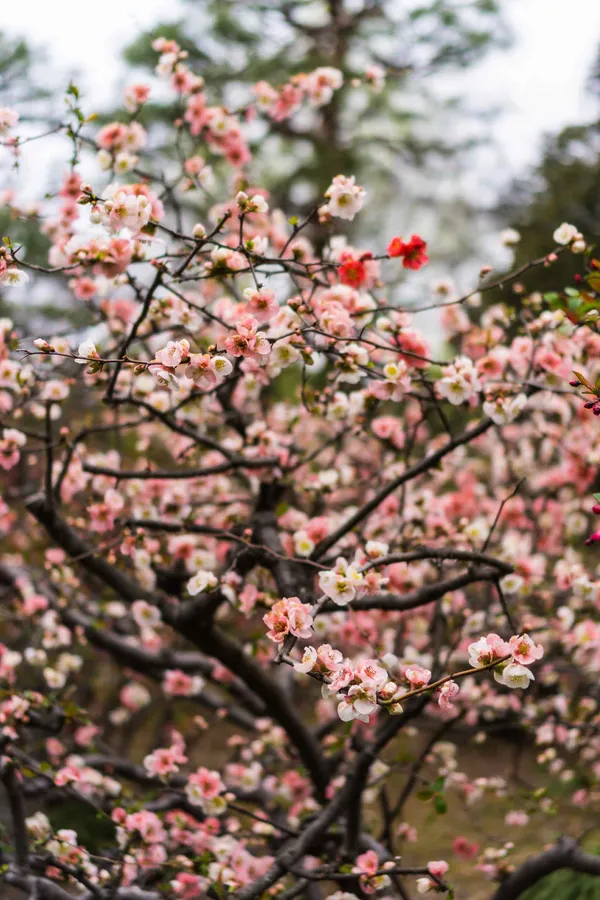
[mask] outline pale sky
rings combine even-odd
[[[505,0],[506,14],[513,28],[516,40],[514,47],[506,53],[496,53],[482,64],[477,71],[470,70],[460,83],[466,98],[478,106],[499,105],[506,110],[492,129],[502,158],[513,172],[536,161],[543,132],[556,130],[566,124],[585,120],[593,113],[593,105],[584,96],[583,85],[600,41],[600,0]],[[107,101],[119,72],[119,50],[141,30],[149,27],[160,18],[176,18],[178,8],[177,0],[103,0],[99,3],[88,0],[19,0],[11,5],[10,13],[1,26],[10,33],[23,35],[33,42],[48,49],[51,68],[64,73],[65,79],[77,69],[81,74],[76,83],[85,88],[92,103]]]

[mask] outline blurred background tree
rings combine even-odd
[[[438,253],[457,260],[468,244],[466,233],[472,209],[456,181],[469,162],[468,150],[483,136],[483,116],[468,110],[439,80],[476,64],[491,48],[508,45],[509,35],[501,17],[500,0],[479,0],[469,3],[434,0],[399,3],[395,0],[261,0],[182,0],[186,17],[158,25],[125,50],[125,61],[140,74],[152,71],[157,58],[150,44],[159,34],[174,39],[188,51],[190,66],[205,79],[209,102],[225,93],[230,108],[238,108],[251,98],[250,86],[264,79],[277,88],[298,72],[309,72],[322,65],[341,69],[346,82],[323,109],[301,110],[292,119],[276,124],[276,134],[266,139],[258,122],[254,130],[253,144],[269,142],[268,167],[258,170],[251,166],[251,177],[271,191],[273,204],[301,217],[316,205],[335,174],[356,174],[358,182],[369,186],[370,203],[361,225],[371,237],[378,232],[424,228],[432,240],[436,234]],[[159,126],[172,115],[172,106],[153,101],[143,111],[140,121],[158,135],[166,161],[176,150],[171,136]],[[354,79],[365,83],[365,69],[379,65],[386,79],[381,88],[356,89]]]
[[[44,62],[44,55],[21,39],[12,38],[0,30],[0,94],[3,106],[15,108],[20,112],[20,122],[32,122],[38,131],[48,117],[49,106],[48,101],[52,94],[47,85],[47,75],[41,73]],[[39,225],[26,214],[14,219],[10,210],[4,203],[0,203],[0,237],[10,232],[19,243],[23,244],[29,261],[38,262],[46,261],[49,244],[44,235],[40,233]],[[0,191],[8,188],[10,169],[14,161],[10,159],[6,162],[0,185]]]
[[[600,241],[600,49],[586,88],[597,103],[596,117],[587,124],[566,127],[557,134],[547,137],[540,162],[528,176],[520,178],[513,183],[506,198],[499,206],[498,215],[502,222],[515,228],[522,236],[515,250],[515,264],[520,265],[547,252],[551,242],[552,233],[557,224],[566,221],[578,227],[586,235],[586,241],[597,246]],[[573,285],[574,275],[582,269],[580,258],[567,252],[550,270],[537,269],[526,279],[528,289],[544,292],[553,289],[558,284]]]
[[[44,61],[37,50],[33,52],[32,48],[22,39],[13,39],[0,30],[0,92],[3,104],[10,107],[21,108],[27,105],[31,119],[41,112],[39,101],[49,97],[49,91],[41,82],[40,66]]]

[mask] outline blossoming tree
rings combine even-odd
[[[452,893],[452,863],[419,837],[404,810],[415,790],[438,816],[459,802],[493,804],[509,790],[501,777],[474,778],[458,769],[451,735],[485,737],[508,725],[538,743],[548,782],[506,815],[506,833],[481,847],[456,832],[451,852],[494,881],[490,896],[506,900],[558,867],[600,873],[600,862],[567,836],[522,863],[513,829],[553,811],[552,780],[562,782],[581,811],[595,803],[600,767],[598,676],[600,665],[599,587],[583,556],[599,447],[597,263],[576,226],[557,223],[546,254],[498,281],[485,266],[469,292],[458,297],[446,283],[409,311],[393,301],[393,283],[428,264],[427,244],[420,236],[390,235],[386,247],[353,246],[343,231],[369,200],[369,187],[340,172],[306,220],[287,219],[254,180],[245,123],[256,114],[282,122],[304,103],[328,103],[342,82],[341,72],[326,67],[254,93],[237,112],[213,103],[177,43],[159,38],[157,71],[178,95],[182,113],[173,131],[181,164],[176,171],[157,171],[137,113],[151,95],[150,83],[128,88],[121,120],[99,128],[83,113],[74,87],[64,131],[72,157],[58,197],[39,209],[41,227],[53,242],[46,267],[32,266],[8,235],[0,252],[0,280],[7,290],[32,280],[63,279],[73,303],[87,307],[90,323],[80,335],[19,334],[3,319],[0,375],[2,496],[0,521],[8,546],[1,568],[4,643],[0,647],[0,774],[5,788],[10,845],[3,854],[2,879],[31,898],[178,898],[407,897],[414,893]],[[482,293],[552,265],[562,252],[581,260],[578,287],[557,285],[550,310],[538,296],[524,301],[517,317],[506,304],[478,311]],[[419,325],[419,313],[435,305],[452,354],[433,350]],[[93,810],[94,828],[56,827],[56,802]],[[18,109],[0,109],[3,152],[20,154]],[[206,221],[187,221],[186,196],[205,191]],[[153,746],[139,759],[126,736],[151,729]],[[92,152],[106,173],[83,182],[79,169]],[[157,727],[154,713],[160,704],[179,713]],[[102,690],[107,671],[116,672],[113,688]],[[406,738],[410,756],[393,755]]]

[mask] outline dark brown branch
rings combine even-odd
[[[82,628],[87,640],[93,645],[108,652],[115,660],[128,667],[155,680],[160,680],[165,670],[175,668],[188,673],[201,673],[209,678],[214,666],[201,654],[179,651],[163,650],[156,652],[149,651],[125,641],[112,632],[96,627],[90,618],[77,611],[65,609],[57,609],[62,619],[69,626]],[[265,715],[265,706],[239,683],[237,693],[243,695],[245,707],[234,705],[226,707],[229,718],[250,731],[255,728],[254,715]],[[204,687],[194,699],[213,710],[221,709],[226,706],[220,696]],[[236,693],[236,684],[224,686],[232,689],[232,693]]]
[[[280,465],[280,461],[275,458],[253,459],[235,458],[230,461],[223,463],[193,470],[172,470],[168,471],[156,470],[126,471],[88,464],[84,464],[83,469],[87,472],[116,478],[117,480],[132,479],[183,479],[201,477],[222,473],[242,468],[255,469]]]
[[[498,575],[497,571],[490,569],[475,569],[463,574],[428,585],[403,595],[385,593],[362,596],[352,601],[352,610],[368,610],[403,611],[420,607],[438,599],[448,592],[482,581],[496,582]],[[339,611],[339,606],[330,601],[322,607],[322,612],[334,612]]]
[[[119,397],[114,398],[113,403],[116,405],[131,405],[144,410],[150,415],[165,424],[169,430],[190,438],[195,444],[208,447],[217,451],[230,460],[236,455],[224,447],[217,441],[206,435],[201,435],[188,425],[177,421],[168,414],[159,410],[151,404],[141,398],[131,397]]]
[[[347,850],[350,856],[356,856],[361,828],[363,794],[367,786],[370,769],[379,754],[385,747],[398,733],[407,722],[418,716],[429,702],[429,696],[425,694],[411,701],[399,716],[390,716],[380,727],[374,741],[363,750],[359,756],[353,775],[349,780],[352,784],[352,788],[349,798],[346,829],[347,833]]]
[[[266,704],[270,714],[286,732],[311,776],[318,795],[322,796],[328,781],[327,767],[318,742],[301,720],[292,702],[270,676],[244,652],[243,648],[216,628],[210,629],[204,620],[201,626],[194,629],[186,619],[186,628],[181,633],[201,650],[219,661],[235,675],[242,679],[251,690]],[[134,580],[91,552],[89,547],[54,509],[50,508],[43,495],[36,495],[28,500],[27,507],[43,526],[54,541],[73,557],[79,557],[81,565],[91,573],[99,577],[125,600],[133,602],[137,599],[146,599],[161,608],[166,622],[176,627],[176,616],[169,617],[160,598],[145,590]]]
[[[140,312],[138,317],[133,324],[129,333],[120,346],[118,353],[119,356],[124,357],[135,338],[139,329],[148,315],[152,299],[161,282],[163,274],[161,270],[158,270],[151,285],[148,289]],[[105,399],[110,402],[122,367],[121,363],[117,363],[114,369],[106,392]]]
[[[188,630],[185,636],[201,650],[216,659],[237,676],[265,703],[270,715],[287,733],[291,746],[297,750],[299,756],[309,773],[321,800],[329,779],[326,762],[316,738],[304,724],[294,705],[293,699],[285,694],[270,673],[266,672],[244,651],[243,647],[215,626],[211,629],[201,628],[196,631]]]
[[[369,516],[387,497],[401,486],[434,467],[447,455],[459,446],[470,442],[487,431],[494,424],[490,418],[485,418],[477,425],[465,431],[460,435],[448,441],[440,448],[409,468],[404,472],[377,491],[370,501],[366,503],[333,532],[316,546],[311,555],[311,559],[318,560],[343,537],[357,525]]]
[[[157,598],[146,590],[133,579],[101,558],[95,555],[92,549],[64,519],[50,505],[47,498],[42,494],[37,494],[27,498],[26,507],[44,528],[50,537],[72,558],[77,558],[79,562],[89,573],[98,577],[123,599],[131,603],[138,599],[145,599],[156,604]]]
[[[353,770],[340,790],[318,815],[308,824],[300,836],[286,845],[277,856],[274,863],[266,873],[238,893],[236,900],[254,900],[287,873],[294,864],[314,846],[321,845],[329,826],[336,822],[348,807],[354,805],[356,825],[360,822],[360,802],[371,766],[381,751],[387,744],[401,729],[405,723],[419,714],[427,702],[425,698],[420,698],[401,714],[391,718],[383,725],[374,741],[368,745],[358,756]],[[356,831],[356,841],[359,835]]]
[[[58,885],[44,878],[27,875],[17,872],[9,868],[3,877],[4,881],[8,884],[26,892],[30,900],[72,900],[73,895]],[[91,896],[86,892],[85,896],[80,895],[81,900]]]
[[[490,900],[517,900],[523,892],[534,885],[543,878],[555,871],[566,868],[591,875],[600,876],[600,856],[589,854],[580,849],[576,841],[572,838],[562,837],[554,847],[528,859],[503,881]]]
[[[0,769],[0,775],[6,792],[12,820],[12,825],[15,859],[16,864],[20,870],[26,869],[28,862],[28,842],[25,818],[25,807],[19,779],[16,768],[10,759],[5,759]]]
[[[362,567],[362,571],[399,562],[407,562],[430,559],[477,562],[495,567],[504,574],[511,574],[514,570],[512,565],[482,552],[449,548],[420,547],[403,553],[396,553],[373,560]]]

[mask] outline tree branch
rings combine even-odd
[[[590,854],[581,850],[574,839],[567,837],[562,837],[554,847],[528,859],[503,881],[490,900],[515,900],[520,897],[523,892],[537,883],[541,879],[555,871],[566,868],[593,875],[600,876],[600,856]]]
[[[465,431],[460,435],[447,442],[435,452],[430,454],[384,486],[366,503],[333,532],[316,546],[311,555],[311,559],[318,560],[343,537],[357,525],[365,519],[392,493],[407,482],[431,469],[447,455],[459,446],[470,442],[487,431],[495,423],[489,418],[485,418],[477,425]]]
[[[7,796],[12,819],[14,848],[16,864],[20,870],[26,869],[28,862],[28,840],[25,819],[25,806],[19,778],[14,764],[10,759],[6,759],[1,763],[0,774]]]

